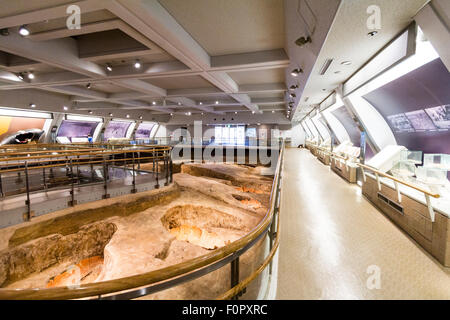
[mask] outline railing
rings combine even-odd
[[[426,203],[429,211],[431,221],[434,222],[435,220],[435,215],[434,210],[431,203],[431,197],[436,198],[440,198],[440,194],[436,194],[405,181],[404,181],[393,176],[378,170],[372,167],[358,163],[357,165],[361,168],[364,182],[367,181],[365,169],[372,172],[376,175],[375,176],[377,182],[378,190],[381,191],[381,185],[380,176],[387,178],[393,181],[397,194],[399,202],[402,202],[400,189],[398,184],[401,184],[420,192],[424,194]]]
[[[30,194],[38,192],[69,189],[71,197],[70,205],[74,206],[77,202],[75,189],[80,190],[85,187],[104,184],[104,198],[109,198],[108,183],[114,180],[109,176],[110,168],[123,170],[132,174],[132,193],[136,192],[136,176],[141,173],[151,173],[155,183],[155,188],[159,188],[160,179],[164,179],[167,186],[172,180],[172,162],[170,154],[172,148],[163,146],[142,146],[137,148],[114,150],[107,150],[100,148],[90,149],[56,150],[39,150],[34,153],[26,152],[27,156],[20,152],[0,153],[0,194],[2,198],[24,194],[26,195],[25,203],[27,210],[25,217],[26,222],[32,218],[32,206]],[[141,170],[141,163],[153,163],[152,170]],[[84,174],[79,170],[84,167],[89,173]],[[101,173],[100,177],[96,174],[99,169]],[[162,170],[159,169],[162,162]]]
[[[137,275],[95,283],[84,284],[76,287],[62,287],[39,289],[22,289],[16,290],[0,289],[0,299],[67,299],[92,298],[112,300],[121,299],[132,299],[151,294],[193,280],[229,264],[231,265],[231,289],[217,298],[221,299],[238,298],[249,283],[253,280],[271,263],[279,244],[279,216],[281,181],[281,174],[284,156],[284,145],[283,143],[279,156],[271,191],[269,209],[260,223],[245,236],[228,245],[196,258],[164,268]],[[270,244],[270,253],[262,264],[247,278],[239,282],[239,257],[265,236],[268,233]]]

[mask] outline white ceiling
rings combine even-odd
[[[301,102],[294,115],[294,119],[301,120],[311,109],[311,105],[321,103],[339,84],[344,82],[373,56],[386,45],[409,25],[418,11],[426,4],[429,0],[343,0],[336,15],[335,20],[322,47],[314,68],[303,93]],[[371,5],[378,5],[381,9],[382,28],[375,37],[369,37],[366,22],[368,18],[367,9]],[[326,74],[321,76],[319,72],[325,61],[330,58],[334,60]],[[351,61],[351,65],[347,66],[340,64],[344,61]],[[308,102],[304,103],[305,96],[309,98]]]
[[[68,1],[61,0],[19,1],[0,1],[0,28],[9,28],[10,36],[0,37],[0,61],[2,51],[28,59],[27,64],[0,62],[1,97],[17,95],[22,91],[28,94],[34,90],[46,91],[48,95],[35,95],[41,97],[52,97],[52,101],[71,102],[73,111],[85,112],[90,106],[94,114],[103,115],[120,108],[151,116],[175,113],[184,114],[187,109],[195,113],[226,114],[222,107],[229,106],[241,112],[265,110],[272,104],[274,110],[278,110],[285,90],[284,71],[289,62],[283,47],[285,35],[284,30],[283,0],[194,0],[100,1],[96,0]],[[66,10],[68,3],[81,6],[81,30],[68,30],[65,25],[67,15]],[[18,36],[18,27],[24,23],[32,33],[29,37]],[[26,80],[20,82],[12,78],[23,72]],[[36,78],[30,81],[26,77],[29,71],[34,71]],[[37,101],[38,107],[51,105],[46,101]],[[139,70],[133,66],[138,58],[142,66]],[[106,65],[111,65],[114,71],[106,71]]]
[[[285,36],[284,27],[283,0],[166,0],[158,0],[187,32],[211,55],[221,55],[268,50],[273,49],[283,48]]]

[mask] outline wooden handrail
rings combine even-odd
[[[246,235],[228,245],[196,258],[164,268],[137,275],[116,279],[94,283],[83,284],[75,288],[71,287],[62,287],[35,289],[0,289],[0,300],[20,300],[31,299],[35,300],[54,299],[74,299],[98,296],[111,293],[124,291],[150,285],[183,275],[216,262],[232,254],[246,246],[268,229],[273,217],[276,197],[275,195],[278,190],[279,177],[281,169],[281,162],[284,152],[284,147],[282,147],[279,155],[269,203],[269,208],[266,214],[259,224]]]
[[[46,155],[25,157],[20,157],[4,158],[0,157],[0,162],[10,162],[19,160],[40,159],[59,158],[64,157],[68,157],[87,156],[85,155],[94,156],[101,156],[117,154],[135,153],[139,152],[143,153],[148,152],[152,152],[169,151],[173,148],[164,146],[163,147],[160,146],[153,149],[143,149],[135,148],[137,149],[117,150],[109,150],[99,149],[102,151],[87,152],[89,153],[81,152],[75,152],[67,154],[61,153],[54,155],[50,154]]]
[[[361,167],[362,169],[366,169],[371,171],[377,174],[390,179],[396,182],[416,190],[434,198],[440,198],[439,194],[432,193],[426,190],[414,185],[407,182],[399,179],[391,175],[387,174],[372,167],[358,163],[357,165]]]

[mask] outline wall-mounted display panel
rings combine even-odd
[[[0,141],[2,141],[6,138],[17,133],[19,131],[27,130],[32,129],[44,130],[45,122],[46,124],[46,119],[34,118],[17,117],[5,116],[0,116]]]
[[[152,122],[144,122],[140,123],[137,130],[136,129],[135,138],[138,139],[147,139],[151,138],[152,129],[156,126],[156,123]]]
[[[73,142],[73,139],[78,140],[77,138],[86,138],[89,136],[94,137],[94,134],[97,128],[102,123],[90,121],[70,120],[63,120],[58,130],[57,137],[66,137]]]
[[[411,150],[419,150],[425,153],[443,153],[450,154],[450,118],[449,114],[450,96],[450,74],[440,59],[438,58],[408,73],[403,76],[380,87],[362,97],[373,106],[386,120],[393,132],[398,144],[406,147]]]
[[[107,141],[110,139],[119,138],[126,138],[128,130],[129,129],[132,122],[128,121],[110,121],[107,125],[104,134],[104,140]]]
[[[361,131],[360,131],[352,117],[348,111],[345,106],[342,106],[331,112],[344,127],[350,138],[350,140],[353,144],[355,146],[360,146],[361,138]]]

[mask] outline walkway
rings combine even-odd
[[[421,248],[414,241],[373,206],[362,196],[360,187],[349,184],[316,159],[308,150],[286,148],[281,209],[281,240],[279,252],[278,281],[277,299],[450,299],[450,268],[445,268]],[[381,289],[373,288],[379,271]]]

